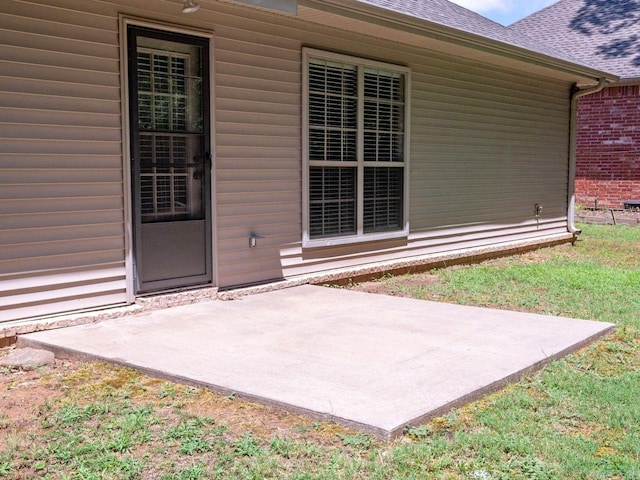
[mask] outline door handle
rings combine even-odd
[[[211,171],[212,167],[212,158],[210,153],[206,152],[203,157],[204,161],[203,163],[197,162],[193,164],[189,164],[186,166],[193,166],[197,169],[194,171],[193,178],[197,180],[201,180],[204,176],[204,172],[208,170]]]

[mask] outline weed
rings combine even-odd
[[[70,425],[84,422],[91,417],[91,412],[89,408],[84,408],[72,403],[67,403],[59,410],[54,414],[54,418],[58,424],[65,425]]]
[[[51,411],[53,407],[53,403],[50,399],[46,399],[43,403],[39,405],[35,408],[36,414],[41,415]]]
[[[193,455],[196,453],[211,451],[215,448],[214,444],[208,439],[196,436],[194,436],[183,439],[180,445],[179,452],[186,455]]]
[[[158,397],[162,399],[167,398],[175,398],[177,394],[177,390],[176,385],[169,382],[164,382],[159,388],[157,393]]]
[[[359,434],[347,435],[341,437],[343,445],[361,448],[370,448],[373,444],[373,440],[371,436],[367,434],[357,433]]]
[[[432,430],[429,424],[425,425],[413,426],[407,426],[405,429],[405,434],[415,438],[425,438],[432,434]]]
[[[258,443],[256,439],[251,432],[247,432],[244,434],[233,443],[234,450],[237,454],[249,457],[252,457],[262,452],[262,450]]]
[[[6,413],[0,413],[0,430],[2,430],[6,429],[11,425],[11,421],[9,417]]]
[[[307,432],[308,431],[308,427],[304,424],[303,423],[299,423],[294,426],[294,431],[296,431],[298,433],[303,434]]]
[[[294,443],[287,439],[278,436],[272,440],[270,444],[269,449],[272,453],[282,456],[289,459],[291,454],[294,449]]]
[[[161,480],[197,480],[205,478],[206,473],[206,466],[203,464],[199,464],[181,468],[179,472],[171,475],[166,475],[161,477]]]
[[[114,439],[107,444],[107,449],[116,452],[121,452],[119,453],[130,451],[134,443],[130,435],[123,433],[117,435]]]
[[[200,432],[203,425],[202,419],[196,418],[183,418],[177,426],[169,428],[166,434],[166,437],[176,439],[180,439],[192,437]]]

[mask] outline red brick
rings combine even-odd
[[[640,85],[619,87],[609,87],[600,92],[580,99],[578,109],[576,184],[576,192],[577,202],[593,207],[596,199],[600,207],[621,208],[625,200],[640,198]]]

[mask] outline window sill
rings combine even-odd
[[[323,248],[337,246],[388,240],[399,239],[403,238],[408,239],[408,231],[404,230],[400,231],[375,233],[358,236],[352,236],[336,237],[308,240],[303,240],[302,246],[304,249],[317,248]]]

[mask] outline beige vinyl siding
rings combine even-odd
[[[6,0],[0,4],[0,290],[0,321],[18,319],[125,302],[124,227],[119,60],[116,18],[88,12],[84,13],[49,2],[38,3]]]
[[[569,84],[544,78],[527,78],[504,69],[304,22],[298,19],[222,2],[203,2],[197,14],[182,15],[179,1],[139,0],[5,0],[0,3],[0,292],[0,321],[125,302],[125,199],[123,172],[118,14],[214,32],[212,73],[214,104],[214,254],[216,258],[216,285],[229,287],[385,260],[535,238],[566,232]],[[410,233],[408,238],[302,250],[302,48],[306,46],[406,66],[411,69],[410,191],[409,202]],[[534,203],[543,205],[542,217],[534,218]],[[258,234],[257,248],[249,248],[249,236]]]
[[[473,67],[451,69],[450,62],[434,62],[427,69],[416,66],[414,73],[412,152],[417,161],[412,167],[412,230],[416,237],[424,237],[434,230],[440,231],[447,226],[467,226],[458,235],[476,234],[482,230],[488,230],[487,237],[507,232],[514,227],[529,227],[531,236],[552,229],[563,229],[566,216],[567,178],[568,101],[569,86]],[[535,202],[543,206],[543,214],[538,222],[533,215]]]
[[[284,275],[280,261],[282,245],[301,245],[301,45],[299,41],[277,35],[289,29],[277,29],[266,23],[229,15],[227,23],[216,27],[215,47],[216,117],[216,175],[218,278],[220,286],[231,286],[280,278]],[[260,235],[257,248],[249,248],[249,236],[253,233]],[[246,28],[256,29],[248,34]]]
[[[228,16],[216,28],[217,223],[219,283],[223,287],[293,276],[372,262],[527,239],[566,232],[569,83],[529,77],[475,62],[402,47],[391,43],[283,19],[278,26]],[[391,240],[325,248],[302,249],[301,244],[301,101],[301,47],[308,46],[409,66],[412,70],[410,158],[410,234],[407,240]],[[248,237],[252,232],[262,236],[256,249],[249,249]],[[543,206],[543,214],[538,220],[534,216],[535,202]]]

